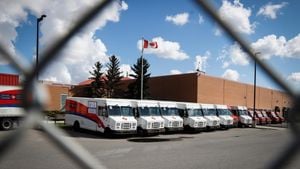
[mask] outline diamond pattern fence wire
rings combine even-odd
[[[5,140],[1,140],[0,145],[0,159],[4,157],[7,152],[16,144],[21,141],[27,130],[37,125],[38,125],[43,129],[50,140],[67,154],[76,163],[83,168],[98,168],[102,169],[106,167],[86,150],[74,142],[63,137],[64,132],[55,126],[48,124],[42,122],[42,112],[44,103],[43,98],[45,92],[38,85],[35,80],[37,73],[44,70],[51,62],[55,60],[59,53],[70,39],[79,31],[85,27],[95,16],[103,11],[113,0],[102,0],[78,20],[74,27],[70,29],[68,33],[52,44],[45,52],[41,54],[42,58],[37,67],[33,66],[29,69],[23,66],[21,61],[14,58],[0,43],[0,54],[19,72],[25,76],[24,84],[22,84],[23,90],[23,105],[26,116],[24,120],[24,125],[8,136]],[[254,50],[250,47],[249,43],[235,32],[232,26],[221,20],[215,8],[206,0],[194,0],[196,5],[203,9],[211,19],[217,22],[231,40],[236,41],[241,47],[251,58],[255,60],[262,70],[292,98],[294,104],[289,116],[291,130],[294,136],[295,136],[293,142],[289,144],[284,152],[278,155],[278,157],[269,162],[268,168],[275,169],[284,168],[293,158],[299,150],[300,140],[299,118],[300,103],[300,95],[296,92],[281,78],[276,73],[271,67],[257,58]]]

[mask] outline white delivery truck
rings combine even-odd
[[[239,125],[243,127],[243,126],[248,127],[251,125],[252,125],[252,118],[249,116],[247,107],[245,106],[237,106],[238,115],[239,119]]]
[[[17,86],[2,86],[1,84],[0,89],[0,128],[3,130],[7,130],[11,129],[15,126],[19,125],[19,120],[24,116],[24,112],[22,107],[21,106],[21,98],[22,100],[21,92],[21,88]]]
[[[200,105],[197,103],[191,103],[177,102],[177,107],[179,110],[180,116],[183,118],[184,128],[188,130],[198,131],[202,130],[206,128],[207,121],[203,116]]]
[[[164,119],[164,123],[165,131],[167,132],[174,131],[178,131],[183,130],[183,119],[179,116],[179,112],[177,108],[176,102],[168,101],[159,101],[160,112],[163,119]]]
[[[65,121],[66,125],[70,125],[77,129],[82,128],[90,130],[97,131],[110,135],[111,134],[135,134],[137,130],[137,122],[134,116],[133,111],[130,100],[120,99],[91,98],[68,97],[66,101],[66,110]]]
[[[212,104],[200,104],[202,112],[204,117],[207,121],[207,128],[210,129],[215,129],[220,127],[220,118],[217,117],[217,114],[215,106]]]
[[[137,131],[139,135],[158,134],[164,131],[164,119],[161,117],[159,109],[159,105],[157,101],[149,100],[132,100],[132,105],[134,109],[135,115],[137,122]]]
[[[220,119],[220,126],[224,128],[229,128],[233,126],[233,118],[231,116],[232,114],[228,108],[227,105],[220,105],[216,104],[215,107],[217,111],[217,114]]]

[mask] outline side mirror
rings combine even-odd
[[[134,108],[133,112],[134,116],[138,118],[139,117],[139,113],[138,113],[136,108]]]

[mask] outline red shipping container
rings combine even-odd
[[[16,86],[20,85],[19,84],[19,75],[12,74],[8,74],[0,73],[0,85]]]

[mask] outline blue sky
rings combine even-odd
[[[158,41],[158,49],[145,49],[144,57],[148,59],[152,76],[194,72],[198,68],[209,75],[251,84],[253,83],[253,63],[239,47],[236,43],[228,39],[215,22],[211,21],[203,11],[191,1],[167,0],[162,1],[156,0],[141,0],[137,1],[129,0],[115,3],[85,29],[73,38],[67,46],[60,54],[60,59],[55,61],[39,78],[58,82],[75,84],[88,78],[90,69],[96,61],[107,63],[107,58],[113,54],[121,60],[121,67],[125,74],[130,71],[130,67],[141,54],[139,40],[143,37],[151,41]],[[266,62],[274,67],[284,79],[298,89],[300,82],[300,36],[299,32],[300,28],[299,12],[300,2],[296,0],[286,1],[271,1],[267,0],[255,1],[243,1],[217,0],[213,2],[221,17],[231,23],[237,32],[249,41],[254,50],[261,52],[260,57]],[[29,64],[35,60],[35,47],[36,17],[46,13],[47,17],[41,22],[40,51],[48,47],[55,39],[66,32],[81,13],[93,5],[93,0],[83,2],[79,0],[53,1],[45,0],[34,3],[29,0],[20,2],[12,1],[0,1],[0,42],[5,45],[10,52],[26,60]],[[272,88],[276,87],[258,68],[257,81],[258,85]],[[9,64],[0,59],[0,72],[11,73],[16,73]]]

